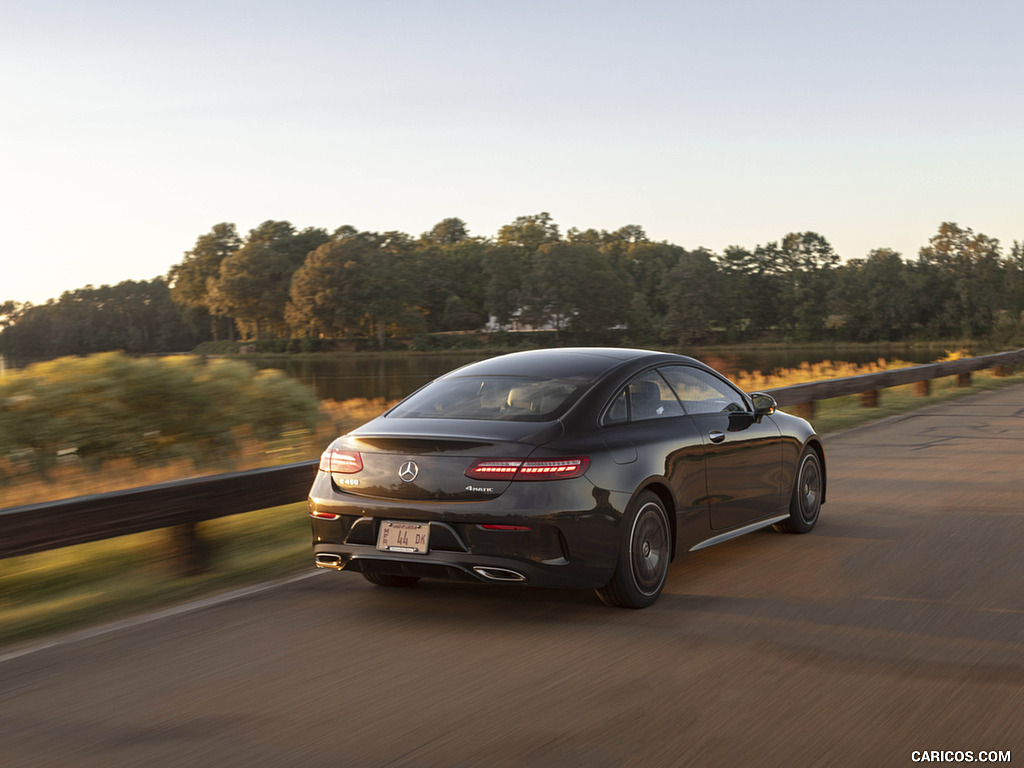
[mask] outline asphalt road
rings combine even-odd
[[[373,587],[355,575],[322,573],[260,592],[33,650],[0,651],[0,766],[588,766],[912,766],[918,751],[1000,752],[1024,763],[1024,387],[1015,386],[832,437],[826,443],[831,489],[818,528],[807,537],[759,532],[677,561],[661,601],[643,612],[608,609],[587,593],[429,583],[404,591]]]

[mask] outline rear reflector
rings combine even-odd
[[[496,531],[531,531],[533,528],[526,526],[513,525],[493,524],[481,524],[479,527],[485,530]]]
[[[336,473],[351,474],[361,471],[363,467],[361,456],[357,451],[345,451],[329,448],[320,457],[319,470]]]
[[[504,459],[481,459],[476,461],[466,470],[465,475],[475,479],[490,480],[501,479],[518,481],[564,479],[582,476],[588,469],[590,462],[588,457],[565,458],[534,460]]]
[[[336,520],[340,519],[340,515],[316,510],[310,512],[310,516],[318,519],[331,520]]]

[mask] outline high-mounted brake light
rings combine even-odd
[[[531,460],[509,459],[481,459],[474,462],[465,472],[466,476],[476,479],[487,480],[507,480],[518,481],[564,479],[582,476],[588,469],[590,462],[588,457]]]
[[[357,473],[363,469],[361,455],[354,451],[345,451],[329,448],[321,455],[319,469],[327,472],[349,474]]]

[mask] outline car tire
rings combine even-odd
[[[819,516],[824,485],[824,479],[820,457],[813,448],[808,447],[804,450],[799,462],[790,503],[790,514],[787,519],[775,524],[775,530],[788,533],[808,533],[814,528]]]
[[[638,609],[649,606],[655,602],[661,593],[667,578],[672,551],[671,527],[665,505],[657,495],[650,491],[644,491],[636,497],[627,515],[623,518],[622,537],[615,573],[609,582],[596,590],[600,599],[609,606]]]
[[[410,587],[416,584],[421,578],[417,577],[363,572],[362,575],[366,580],[375,585],[387,587]]]

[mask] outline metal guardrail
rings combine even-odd
[[[0,558],[36,553],[82,543],[160,528],[172,529],[171,553],[184,573],[202,571],[205,555],[195,526],[202,521],[303,501],[313,481],[318,461],[307,461],[280,466],[170,482],[150,486],[24,506],[0,509]],[[957,376],[962,387],[970,384],[970,373],[991,367],[1008,374],[1011,368],[1024,364],[1024,348],[1015,351],[767,390],[781,406],[796,406],[796,412],[810,417],[815,401],[859,393],[866,406],[877,405],[880,389],[913,383],[918,385],[918,394],[928,395],[928,383],[937,378]]]

